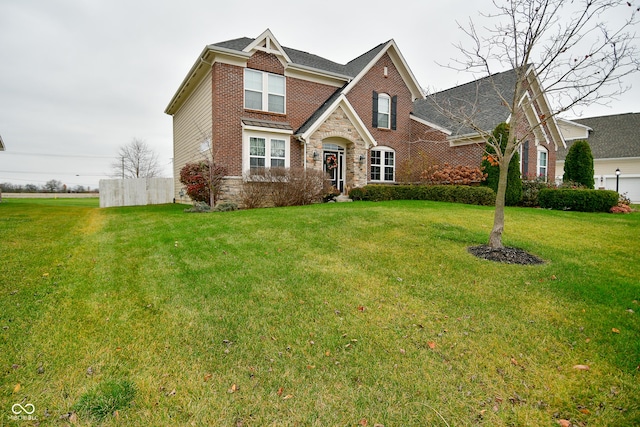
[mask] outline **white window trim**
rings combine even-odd
[[[381,129],[391,129],[391,96],[385,93],[378,93],[378,107],[377,105],[378,116],[377,121],[378,125],[377,127]],[[380,111],[380,101],[386,98],[388,107],[388,112],[386,113]],[[387,115],[387,126],[381,126],[379,116],[383,114]]]
[[[244,109],[258,111],[262,111],[275,114],[286,114],[286,85],[286,77],[282,75],[270,73],[258,70],[246,68],[243,74],[243,105]],[[257,92],[255,89],[247,89],[244,83],[247,70],[248,71],[259,73],[262,75],[262,88],[261,92],[262,100],[262,109],[258,110],[246,107],[246,90]],[[269,75],[277,76],[284,80],[284,94],[274,94],[272,95],[283,96],[284,99],[283,112],[271,111],[269,109],[269,97],[270,93],[268,90],[269,86],[268,83]]]
[[[379,146],[372,149],[371,148],[371,152],[377,151],[381,152],[381,164],[379,165],[373,164],[373,161],[371,161],[369,167],[368,176],[371,177],[371,167],[379,167],[381,180],[374,180],[370,178],[368,182],[381,183],[390,183],[395,182],[396,172],[396,168],[397,158],[395,150],[389,147]],[[385,167],[390,167],[385,164],[385,152],[389,152],[393,153],[393,159],[394,157],[393,166],[393,180],[385,180]]]
[[[242,168],[244,174],[250,174],[251,170],[250,165],[250,138],[265,138],[265,169],[269,168],[271,164],[271,140],[285,140],[285,168],[290,168],[291,151],[290,142],[292,131],[280,132],[251,130],[243,129]]]
[[[545,153],[546,155],[546,165],[544,166],[545,170],[544,178],[547,180],[549,175],[549,155],[548,150],[544,147],[538,144],[537,148],[536,171],[536,175],[539,177],[543,175],[540,173],[541,165],[540,161],[541,159],[541,153]]]

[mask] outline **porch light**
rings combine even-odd
[[[319,152],[315,151],[313,153],[313,159],[315,162],[318,158],[318,153]]]
[[[365,159],[365,156],[361,154],[359,157],[359,164],[362,165]]]
[[[619,177],[621,173],[620,169],[618,167],[615,172],[616,176],[616,192],[619,192]]]

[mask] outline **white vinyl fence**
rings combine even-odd
[[[99,181],[100,207],[133,206],[172,203],[174,195],[173,178],[138,178],[136,179],[112,179]]]

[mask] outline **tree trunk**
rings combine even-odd
[[[493,228],[489,238],[489,246],[494,249],[498,249],[503,247],[502,240],[502,236],[504,228],[504,213],[508,172],[509,162],[506,158],[503,158],[500,164],[500,171],[495,205],[494,220]]]

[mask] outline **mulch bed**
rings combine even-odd
[[[492,261],[513,264],[529,265],[544,264],[544,260],[523,250],[510,247],[505,247],[497,249],[492,249],[489,245],[472,246],[468,248],[468,252],[479,258],[487,259]]]

